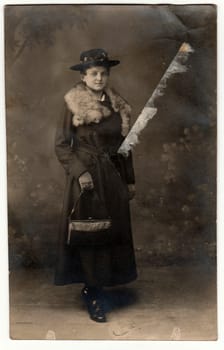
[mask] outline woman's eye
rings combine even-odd
[[[105,72],[101,73],[100,72],[100,76],[103,77],[107,76],[108,74]],[[96,77],[98,74],[97,72],[93,72],[91,73],[92,77]]]

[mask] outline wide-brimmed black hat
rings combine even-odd
[[[118,60],[110,60],[108,57],[108,53],[103,49],[90,49],[92,50],[85,51],[80,54],[80,63],[70,67],[70,69],[78,71],[94,66],[102,66],[111,67],[119,64],[121,62]]]

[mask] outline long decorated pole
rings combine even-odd
[[[154,104],[156,99],[164,94],[164,90],[167,85],[167,81],[171,75],[178,73],[183,73],[187,71],[187,68],[185,64],[187,60],[190,53],[194,52],[193,48],[188,43],[184,42],[180,47],[177,53],[162,77],[153,93],[145,105],[143,109],[126,137],[117,152],[127,157],[130,150],[139,142],[138,138],[141,132],[146,126],[149,120],[153,118],[157,112],[157,109]]]

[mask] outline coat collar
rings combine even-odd
[[[86,86],[83,82],[79,82],[71,89],[65,94],[64,98],[68,108],[73,114],[73,125],[77,127],[77,126],[85,124],[89,124],[93,122],[98,123],[104,118],[108,118],[111,114],[111,110],[97,99],[97,96],[89,89]],[[122,121],[122,135],[126,136],[130,128],[130,120],[131,106],[113,89],[109,87],[105,88],[106,96],[108,96],[113,110],[120,113]]]

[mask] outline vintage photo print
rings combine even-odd
[[[10,339],[15,340],[100,340],[217,341],[216,188],[216,93],[217,75],[216,56],[217,40],[216,29],[217,15],[216,6],[211,4],[156,4],[97,4],[7,5],[4,9],[7,166],[10,321]]]

